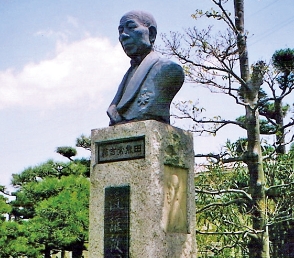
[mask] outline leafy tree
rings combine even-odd
[[[72,251],[72,257],[77,258],[82,257],[82,253],[85,248],[85,243],[88,239],[88,217],[89,179],[90,163],[89,159],[82,158],[73,160],[72,157],[76,155],[76,150],[71,147],[60,147],[56,149],[58,153],[69,159],[69,162],[56,162],[51,160],[39,165],[25,169],[22,173],[13,175],[12,183],[17,190],[13,195],[17,198],[9,203],[12,208],[9,212],[14,221],[7,221],[6,227],[15,225],[14,233],[10,242],[18,241],[14,249],[8,245],[4,248],[7,255],[16,256],[24,255],[30,257],[38,257],[42,254],[47,258],[51,257],[51,253],[57,251]],[[4,229],[3,239],[9,237],[9,232]],[[0,247],[1,245],[1,236],[0,238]]]
[[[14,221],[8,220],[12,210],[11,206],[8,199],[2,195],[0,195],[0,212],[1,216],[0,223],[0,257],[6,258],[15,257],[19,257],[23,255],[27,255],[33,258],[38,257],[38,249],[32,249],[30,245],[28,245],[28,236],[25,229],[26,227],[26,222],[20,223]],[[5,187],[1,187],[1,192],[6,195],[10,195],[5,191]]]
[[[249,176],[247,172],[247,168],[240,162],[228,165],[227,164],[211,162],[205,167],[205,171],[198,174],[195,179],[196,185],[197,201],[197,240],[200,257],[206,257],[206,254],[213,254],[217,257],[248,257],[250,253],[248,247],[249,243],[246,235],[252,233],[252,224],[250,218],[250,206],[246,200],[250,200],[251,196],[247,192],[249,184]],[[272,185],[266,189],[267,195],[266,212],[267,210],[267,224],[269,228],[269,232],[271,244],[271,253],[272,257],[291,257],[290,253],[291,249],[285,249],[294,244],[286,238],[291,238],[291,233],[293,226],[293,205],[294,183],[293,179],[294,173],[294,152],[290,151],[289,153],[276,156],[264,164],[264,169],[267,181],[267,185]],[[225,148],[226,152],[233,156],[238,154],[239,142],[233,143],[227,141]],[[272,151],[272,147],[264,145],[263,148],[264,153]]]
[[[8,202],[8,199],[2,195],[0,193],[0,223],[5,220],[5,215],[9,213],[11,211],[11,207],[10,206],[7,202]],[[4,187],[2,186],[0,186],[3,190],[4,192]]]
[[[27,230],[28,222],[24,221],[21,223],[14,221],[4,221],[0,226],[0,257],[7,258],[16,257],[14,258],[25,256],[33,258],[41,258],[40,252],[40,248],[33,243],[29,241],[30,237]]]
[[[76,147],[81,147],[87,150],[91,151],[91,138],[84,135],[82,135],[76,139]]]
[[[242,169],[248,170],[248,187],[241,190],[234,186],[233,191],[230,190],[230,202],[236,204],[235,210],[240,203],[246,205],[250,221],[249,225],[246,220],[244,225],[247,229],[243,230],[249,250],[249,257],[269,257],[269,247],[267,197],[267,183],[261,144],[259,110],[273,98],[265,96],[260,99],[261,87],[265,82],[268,65],[263,61],[258,61],[250,66],[247,49],[247,35],[244,24],[244,0],[235,0],[233,8],[225,5],[232,2],[224,0],[211,0],[218,9],[205,12],[199,9],[191,17],[196,18],[213,18],[219,22],[223,22],[227,27],[225,31],[214,31],[214,27],[210,26],[206,29],[200,30],[196,27],[188,29],[185,34],[171,33],[171,37],[163,36],[166,46],[165,53],[177,57],[184,66],[187,77],[187,81],[202,85],[214,92],[223,93],[233,98],[237,104],[244,107],[244,121],[225,120],[218,116],[212,119],[200,118],[203,109],[194,106],[190,107],[189,102],[178,103],[177,106],[181,113],[176,117],[190,119],[194,122],[192,130],[199,133],[208,132],[215,134],[227,125],[235,125],[246,130],[247,136],[247,145],[239,155],[229,155],[225,152],[221,154],[195,155],[199,157],[205,156],[216,159],[225,164],[232,162],[236,163],[243,162]],[[282,96],[290,94],[294,88],[293,84],[289,84]],[[220,194],[218,189],[208,189],[213,195]],[[233,9],[233,19],[231,14],[227,9]],[[280,141],[280,145],[285,144]],[[228,191],[227,187],[224,191]]]
[[[210,163],[205,167],[205,171],[198,173],[195,179],[196,191],[196,198],[197,212],[196,217],[197,221],[196,232],[198,252],[198,257],[248,257],[249,252],[247,247],[249,243],[249,239],[243,236],[252,232],[252,224],[247,213],[248,209],[247,205],[244,199],[251,199],[244,190],[245,186],[248,186],[249,180],[247,173],[246,168],[240,164],[236,164],[233,168],[227,168],[224,164],[214,163]]]
[[[283,104],[284,99],[293,91],[294,83],[294,50],[288,48],[275,51],[272,57],[272,62],[266,67],[264,78],[264,83],[260,89],[258,94],[259,110],[260,115],[266,119],[260,119],[260,130],[261,134],[268,134],[266,135],[275,134],[276,136],[276,141],[274,145],[276,149],[276,153],[285,154],[286,152],[286,145],[287,143],[285,138],[288,133],[290,141],[293,141],[293,132],[291,136],[291,129],[294,124],[294,117],[290,118],[285,124],[285,118],[290,110],[290,104]],[[243,123],[245,126],[245,116],[237,118],[237,121]],[[239,94],[242,99],[244,94],[241,90]]]
[[[58,147],[56,150],[56,152],[69,159],[72,161],[72,157],[76,155],[77,153],[76,149],[72,147],[66,146],[61,146],[63,147]]]
[[[272,62],[275,69],[275,74],[277,75],[273,78],[277,82],[279,86],[280,94],[277,93],[277,89],[271,84],[269,85],[272,92],[273,98],[273,102],[269,109],[267,109],[271,111],[272,116],[265,116],[275,120],[276,129],[277,147],[277,152],[284,154],[286,153],[285,142],[285,130],[294,124],[294,118],[292,118],[292,121],[284,125],[284,118],[290,107],[289,105],[283,105],[282,101],[285,97],[291,93],[294,88],[294,49],[284,49],[278,50],[273,54],[272,58]],[[294,135],[292,133],[292,140]],[[270,80],[267,80],[268,83]]]
[[[61,162],[54,162],[52,159],[44,163],[34,167],[30,167],[26,169],[20,174],[13,174],[12,185],[19,189],[13,194],[16,196],[16,200],[11,202],[13,208],[12,215],[17,219],[21,218],[23,219],[27,219],[31,218],[34,214],[34,207],[37,202],[49,198],[50,196],[57,195],[61,189],[57,187],[57,183],[63,176],[76,175],[87,175],[89,168],[85,164],[83,159],[76,162],[71,162],[67,163]],[[49,179],[45,181],[45,179]]]
[[[293,229],[294,225],[293,216],[294,177],[294,151],[290,151],[286,154],[281,154],[276,156],[267,162],[265,162],[265,171],[269,187],[267,188],[268,204],[268,223],[270,231],[270,236],[272,244],[272,253],[273,257],[292,257],[294,254],[294,249]]]
[[[72,176],[64,177],[55,184],[56,188],[60,189],[59,193],[41,201],[37,204],[35,216],[30,221],[30,226],[31,238],[33,242],[42,243],[45,247],[45,256],[50,257],[50,251],[54,249],[61,250],[68,250],[73,251],[73,257],[81,257],[85,242],[88,238],[88,209],[89,187],[89,183],[88,179],[82,176]],[[44,190],[48,189],[48,182],[45,181],[52,181],[52,179],[44,179]],[[49,182],[50,186],[53,182]]]

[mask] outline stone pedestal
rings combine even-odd
[[[111,257],[154,258],[174,258],[185,257],[189,258],[196,257],[195,225],[194,159],[192,134],[177,128],[155,121],[134,122],[96,130],[92,130],[91,190],[90,195],[90,240],[89,244],[90,258]]]

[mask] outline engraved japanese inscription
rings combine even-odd
[[[140,136],[140,137],[121,139],[113,140],[111,141],[97,142],[96,145],[98,155],[97,158],[97,163],[102,163],[118,161],[143,158],[145,157],[145,140],[144,136]]]
[[[129,228],[130,220],[129,216],[130,202],[130,186],[120,186],[116,187],[105,187],[105,205],[104,228],[104,258],[112,258],[116,257],[121,258],[129,258]]]

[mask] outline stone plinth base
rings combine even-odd
[[[193,142],[191,134],[180,129],[155,121],[143,121],[124,124],[96,130],[92,130],[91,190],[90,195],[90,240],[89,244],[90,258],[111,257],[154,258],[177,258],[184,257],[191,258],[196,257],[195,230],[195,222],[194,163]]]

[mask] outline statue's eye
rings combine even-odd
[[[122,27],[124,26],[119,26],[118,29],[119,34],[123,33],[124,28]]]
[[[130,29],[135,29],[137,27],[136,23],[135,23],[131,21],[132,22],[128,22],[126,25],[127,28]]]

